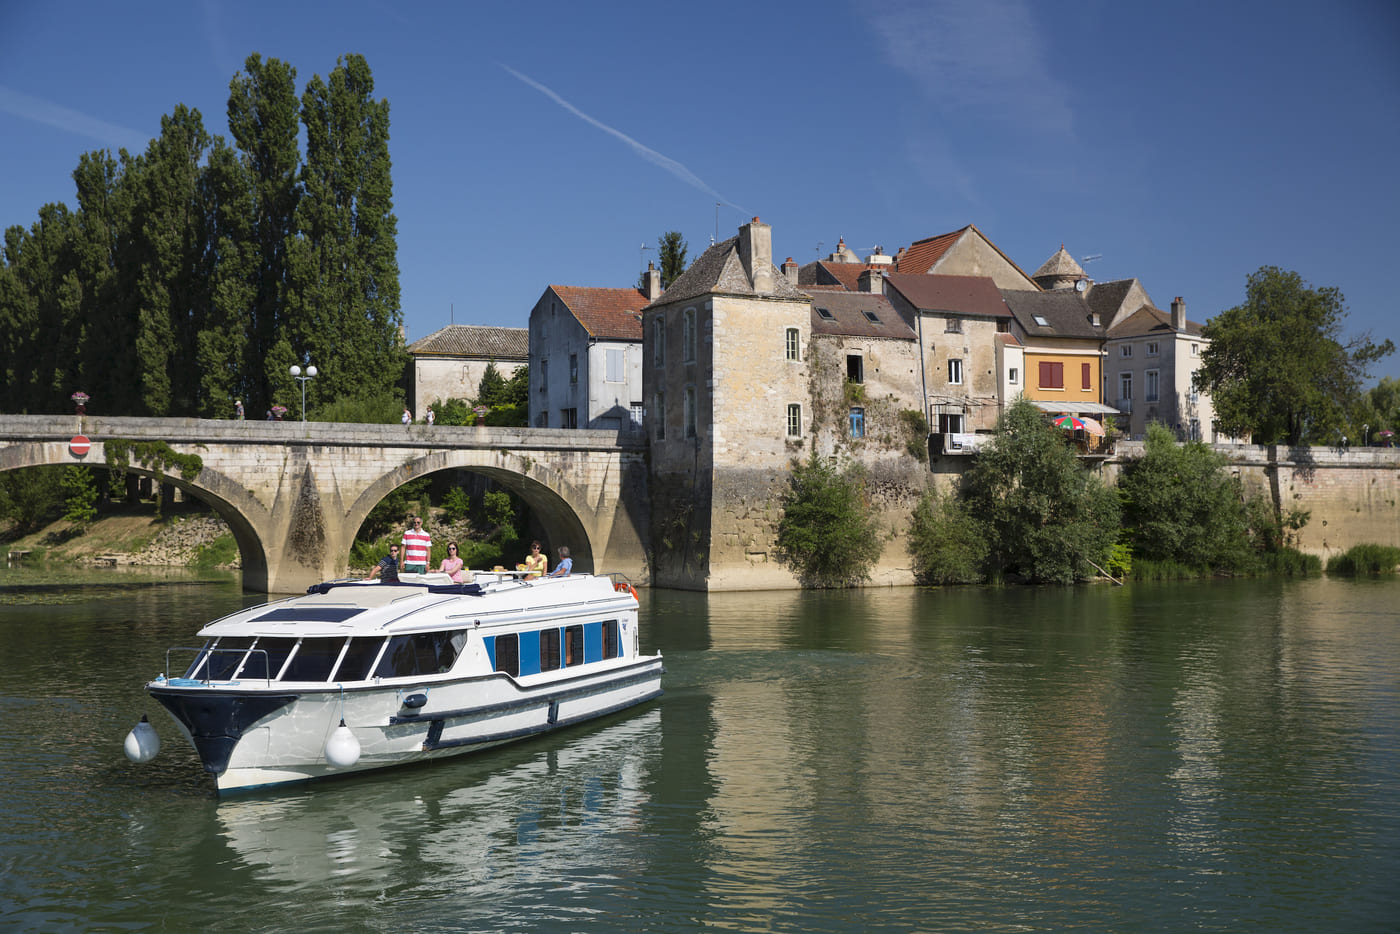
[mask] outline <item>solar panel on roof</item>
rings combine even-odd
[[[275,609],[251,620],[255,622],[262,621],[330,622],[340,622],[364,611],[363,608],[345,607],[306,607],[300,608],[292,607]]]

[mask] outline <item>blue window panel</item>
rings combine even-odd
[[[496,663],[496,637],[492,636],[488,636],[483,639],[483,643],[487,653],[491,669],[495,671]]]
[[[522,676],[541,673],[540,654],[540,645],[538,632],[520,633],[520,646],[519,673]]]
[[[584,659],[585,663],[600,661],[603,657],[602,650],[602,626],[601,622],[586,624],[584,628]]]

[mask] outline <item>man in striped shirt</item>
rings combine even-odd
[[[431,535],[423,529],[421,516],[414,515],[412,519],[412,527],[405,531],[402,539],[403,551],[403,570],[407,573],[426,573],[432,548]]]

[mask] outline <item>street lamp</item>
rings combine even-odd
[[[291,376],[301,383],[301,407],[302,421],[304,424],[306,420],[305,395],[305,382],[318,375],[318,369],[313,365],[309,365],[306,369],[306,376],[301,376],[302,370],[300,366],[296,365],[292,365],[289,371]]]

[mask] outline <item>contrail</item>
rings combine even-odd
[[[24,94],[0,85],[0,111],[16,117],[96,140],[113,149],[126,148],[135,155],[147,149],[151,137],[133,130],[103,121],[43,99]]]
[[[747,213],[743,208],[723,197],[682,164],[640,143],[634,139],[583,112],[549,88],[502,63],[502,68],[522,82],[544,94],[577,117],[624,142],[643,158],[669,172],[682,181],[742,213]]]

